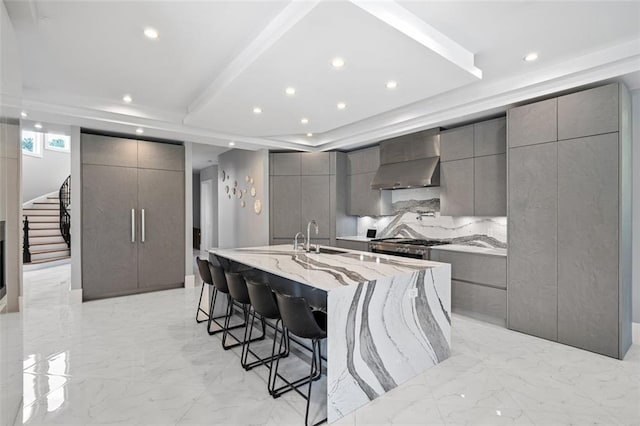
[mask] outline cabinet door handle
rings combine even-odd
[[[135,243],[135,209],[131,209],[131,243]]]
[[[141,242],[144,243],[145,241],[146,232],[145,219],[145,209],[141,209]]]

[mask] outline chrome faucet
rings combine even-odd
[[[316,221],[314,220],[309,221],[307,227],[306,248],[306,252],[310,252],[311,250],[310,237],[311,239],[310,233],[310,229],[312,224],[315,228],[315,234],[318,235],[318,225]],[[319,252],[319,247],[316,243],[316,252]]]
[[[303,246],[304,248],[305,241],[305,237],[303,233],[301,232],[297,232],[294,238],[294,251],[297,251],[299,246],[298,243],[298,238],[300,235],[303,239]]]

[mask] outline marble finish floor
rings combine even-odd
[[[77,424],[178,425],[201,424],[302,424],[304,414],[304,400],[293,393],[274,400],[265,393],[266,369],[258,369],[246,372],[239,366],[238,351],[222,351],[219,337],[206,335],[204,324],[195,324],[194,315],[199,289],[180,289],[73,305],[69,303],[69,265],[26,273],[24,313],[0,315],[0,424]],[[573,424],[640,425],[640,347],[634,344],[623,362],[521,334],[459,316],[453,315],[452,357],[341,420],[339,424],[501,425],[506,424],[568,425]]]

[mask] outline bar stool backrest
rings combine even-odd
[[[247,278],[246,282],[250,300],[255,312],[269,319],[276,319],[280,318],[280,315],[275,295],[271,289],[267,284],[248,279]]]
[[[200,276],[204,283],[209,285],[213,285],[213,279],[211,273],[210,267],[210,262],[199,257],[197,257],[196,260]]]
[[[250,304],[250,300],[245,281],[244,277],[239,273],[235,272],[231,272],[225,271],[226,280],[231,297],[236,301],[243,304]]]
[[[326,331],[322,330],[315,318],[309,305],[306,299],[302,297],[292,296],[276,293],[277,302],[284,325],[290,332],[302,338],[317,339],[326,337]]]
[[[228,294],[229,292],[224,270],[221,266],[210,264],[210,268],[213,280],[213,283],[217,290],[223,293]]]

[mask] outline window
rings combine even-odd
[[[66,135],[47,133],[45,136],[45,148],[50,150],[68,152],[70,151],[70,137]]]
[[[24,154],[37,157],[42,157],[42,144],[43,134],[38,132],[30,131],[22,131],[22,139],[21,143],[23,155]]]

